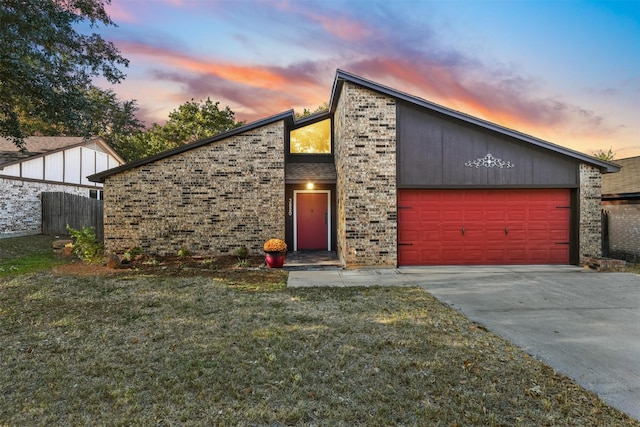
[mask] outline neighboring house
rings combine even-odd
[[[602,208],[606,214],[607,222],[606,232],[607,238],[605,244],[608,248],[607,256],[633,262],[640,262],[640,156],[613,161],[622,167],[619,173],[603,176],[602,187]]]
[[[244,245],[254,254],[261,253],[263,242],[272,237],[285,238],[290,250],[335,250],[345,266],[387,266],[461,264],[578,264],[586,257],[600,257],[600,174],[619,171],[618,166],[444,107],[339,70],[336,75],[327,112],[296,120],[292,110],[89,177],[105,186],[104,230],[106,251],[120,254],[137,245],[146,253],[161,255],[176,254],[182,246],[197,254],[227,254]]]
[[[89,181],[86,176],[125,164],[124,160],[101,138],[86,140],[81,137],[30,137],[25,140],[25,151],[21,152],[12,141],[0,137],[0,237],[38,234],[42,232],[41,192],[64,192],[88,197],[102,198],[102,184]]]

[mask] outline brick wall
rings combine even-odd
[[[337,242],[338,252],[343,262],[349,266],[365,265],[376,266],[397,266],[396,153],[396,105],[393,99],[349,83],[344,83],[334,119],[335,157],[337,176]]]
[[[184,246],[194,254],[207,255],[229,254],[239,247],[246,246],[252,254],[262,254],[262,245],[267,239],[275,237],[284,239],[284,123],[280,121],[207,145],[200,147],[108,177],[104,186],[104,213],[105,251],[120,254],[132,247],[140,246],[146,254],[174,255]]]
[[[40,197],[41,192],[64,192],[89,197],[89,189],[85,187],[38,182],[18,179],[0,178],[0,237],[31,235],[40,234],[42,230],[42,205]]]
[[[640,204],[604,204],[602,207],[608,214],[609,250],[608,257],[613,258],[622,259],[631,262],[640,262]]]
[[[581,164],[579,170],[580,185],[579,200],[579,246],[580,264],[584,264],[586,258],[601,257],[601,212],[600,206],[601,200],[601,174],[599,169],[585,164]]]

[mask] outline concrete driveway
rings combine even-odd
[[[530,267],[448,267],[406,268],[387,270],[347,270],[290,272],[289,286],[327,286],[417,285],[421,287],[443,302],[462,312],[468,318],[482,324],[492,331],[512,342],[585,388],[594,392],[607,403],[640,420],[640,276],[626,273],[598,273],[571,266],[534,266]]]

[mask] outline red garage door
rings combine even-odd
[[[566,189],[545,189],[541,190],[400,190],[398,198],[398,265],[489,265],[512,264],[569,264],[570,191]]]

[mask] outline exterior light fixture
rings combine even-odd
[[[306,185],[306,189],[309,190],[313,190],[314,188],[314,183],[312,182],[308,182]]]

